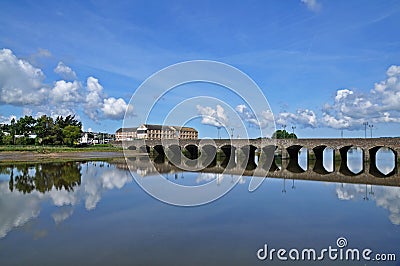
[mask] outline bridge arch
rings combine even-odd
[[[388,177],[396,174],[397,172],[397,152],[391,148],[383,146],[377,146],[370,149],[369,148],[370,166],[369,173],[374,176],[377,177]],[[381,167],[377,158],[379,152],[385,150],[383,149],[387,150],[392,153],[393,157],[393,167],[390,169],[386,170]]]
[[[137,150],[137,147],[133,145],[131,146],[130,147],[129,145],[128,150],[135,151]]]
[[[159,144],[157,146],[156,144],[153,148],[157,153],[159,155],[165,155],[165,151],[163,145]]]
[[[223,145],[220,149],[222,152],[221,156],[222,158],[221,166],[225,168],[232,168],[236,166],[236,152],[237,148],[235,146],[229,145]]]
[[[217,165],[217,147],[213,145],[209,144],[207,144],[202,146],[200,152],[202,160],[201,162],[203,167],[213,167]]]
[[[265,170],[274,172],[275,171],[279,170],[279,168],[276,163],[275,158],[275,151],[277,150],[278,146],[272,145],[268,145],[261,148],[261,154],[260,154],[258,167],[260,167]]]
[[[289,171],[295,173],[301,173],[306,171],[299,165],[299,154],[300,150],[304,147],[301,145],[293,145],[288,147],[287,146],[286,150],[289,155],[289,162],[286,168]]]
[[[253,170],[258,167],[255,161],[255,155],[257,148],[256,146],[249,144],[251,145],[246,145],[241,147],[240,150],[240,156],[238,156],[242,168],[243,168],[247,170]]]
[[[177,144],[172,144],[170,145],[165,147],[165,153],[168,158],[168,161],[172,164],[177,166],[181,164],[182,160],[182,155],[181,148],[182,147]]]
[[[192,160],[198,159],[199,155],[199,149],[197,145],[193,144],[187,144],[184,148],[188,155],[188,158]]]
[[[323,175],[331,173],[335,171],[335,149],[326,145],[321,145],[314,147],[312,150],[315,156],[315,161],[313,169],[313,171],[319,174]],[[332,160],[328,161],[328,158],[324,158],[328,156],[327,152],[328,153],[329,152],[331,151]]]
[[[349,145],[347,146],[341,147],[339,150],[341,158],[341,162],[339,172],[347,176],[355,176],[363,173],[365,169],[364,168],[364,158],[365,158],[364,154],[364,150],[360,148],[353,145]],[[349,164],[349,160],[348,158],[350,153],[354,153],[352,152],[362,153],[358,156],[358,160],[361,161],[361,165],[360,170],[355,172],[350,169]]]
[[[151,150],[151,147],[147,145],[143,145],[139,147],[139,152],[144,153],[145,153],[149,154]]]
[[[165,151],[163,146],[161,145],[155,145],[153,148],[154,152],[155,150],[155,155],[156,155],[154,159],[154,162],[160,164],[165,162]]]

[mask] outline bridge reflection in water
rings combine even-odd
[[[343,183],[365,184],[391,186],[400,186],[400,176],[397,172],[389,177],[378,177],[367,172],[358,175],[350,174],[336,170],[328,173],[322,172],[318,172],[311,168],[305,171],[297,171],[297,168],[292,169],[289,160],[283,159],[282,168],[276,165],[267,170],[262,167],[256,167],[252,169],[245,168],[240,163],[232,164],[228,164],[224,163],[224,159],[217,160],[215,164],[211,164],[203,169],[192,172],[245,176],[249,176],[277,178],[301,180],[310,180]],[[178,175],[184,172],[188,172],[168,161],[165,156],[161,155],[152,158],[142,155],[127,157],[126,161],[117,162],[113,162],[118,168],[127,169],[135,173],[144,177],[159,174],[167,174]],[[335,169],[340,169],[341,162],[337,162]],[[365,170],[369,168],[368,161],[364,165]]]
[[[155,160],[157,167],[161,167],[164,155],[167,154],[170,161],[179,168],[180,164],[185,169],[190,166],[195,170],[207,171],[219,173],[225,171],[225,173],[241,173],[245,170],[244,175],[251,175],[305,179],[344,181],[352,183],[365,182],[391,182],[397,186],[399,177],[398,170],[398,154],[400,150],[400,138],[381,138],[359,139],[256,139],[246,140],[242,139],[196,140],[138,140],[121,143],[126,154],[145,153],[155,156],[159,155]],[[385,172],[380,168],[377,158],[382,151],[391,154],[391,165]],[[348,160],[358,153],[361,166],[355,172]],[[298,158],[305,154],[305,161]],[[329,156],[330,162],[326,163]]]

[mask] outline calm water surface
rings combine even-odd
[[[331,246],[336,247],[337,237],[345,237],[352,248],[370,248],[376,253],[396,253],[397,262],[386,262],[379,265],[400,265],[400,188],[358,184],[347,184],[272,178],[267,178],[258,190],[252,193],[248,192],[249,178],[209,173],[195,173],[183,172],[164,174],[172,182],[188,185],[201,184],[217,178],[222,182],[232,182],[240,177],[239,183],[228,194],[216,201],[199,207],[178,207],[165,204],[149,196],[136,184],[129,171],[119,164],[112,164],[104,162],[72,162],[34,165],[5,166],[1,168],[0,181],[0,253],[1,265],[276,265],[311,265],[309,261],[297,262],[259,261],[255,253],[266,244],[271,248],[299,249],[312,248],[318,250]],[[138,169],[137,174],[150,180],[154,178],[143,169]],[[378,265],[371,262],[349,262],[349,265]],[[323,261],[314,264],[336,264],[331,261]],[[346,263],[336,261],[337,265]]]

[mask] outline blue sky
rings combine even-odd
[[[123,116],[133,93],[150,75],[172,64],[190,60],[213,60],[232,65],[250,76],[259,86],[268,100],[278,129],[284,123],[289,130],[293,125],[299,137],[339,137],[342,128],[346,137],[364,137],[363,122],[373,123],[373,136],[400,136],[400,37],[398,30],[400,23],[400,3],[396,1],[348,1],[290,0],[285,1],[51,1],[2,1],[0,11],[0,121],[7,121],[12,116],[49,114],[54,115],[75,113],[82,121],[85,129],[113,132],[122,125]],[[230,117],[226,108],[217,110],[217,103],[206,103],[198,108],[193,107],[200,117],[190,123],[200,130],[200,136],[216,137],[216,120],[230,128]],[[238,112],[247,126],[251,128],[254,114],[243,113],[236,98],[214,88],[200,90],[205,96],[209,94],[225,102]],[[193,84],[194,94],[180,90],[173,91],[165,97],[184,99],[200,93]],[[134,113],[141,113],[133,106]],[[151,122],[160,123],[155,117]],[[149,90],[149,97],[154,97]]]

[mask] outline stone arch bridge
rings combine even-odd
[[[397,163],[400,150],[400,138],[356,138],[336,139],[323,138],[319,139],[221,139],[176,140],[137,140],[114,143],[117,145],[122,145],[125,150],[129,151],[144,152],[149,153],[155,151],[159,154],[164,154],[165,150],[171,150],[176,153],[185,151],[189,159],[196,159],[202,153],[212,156],[219,152],[223,154],[226,159],[225,164],[234,161],[235,156],[239,154],[247,158],[247,167],[252,168],[263,166],[264,161],[271,171],[279,170],[275,161],[277,156],[282,158],[282,167],[294,173],[300,173],[306,171],[299,166],[298,161],[299,152],[303,148],[307,149],[307,170],[311,169],[318,174],[325,174],[332,173],[325,169],[323,162],[324,158],[324,150],[328,148],[332,149],[334,153],[340,155],[340,172],[348,176],[357,175],[367,172],[377,177],[386,177],[396,175],[398,170]],[[388,148],[394,153],[394,168],[390,173],[384,174],[378,169],[376,162],[376,154],[380,148]],[[363,163],[364,167],[369,161],[369,169],[364,168],[358,173],[351,172],[347,165],[348,153],[351,148],[360,148],[362,151]],[[257,164],[255,161],[256,155],[259,155]],[[315,163],[309,168],[311,160]],[[215,165],[216,157],[211,160]]]

